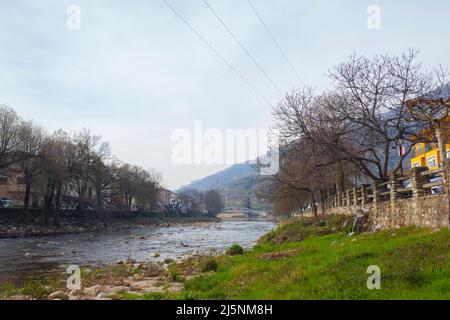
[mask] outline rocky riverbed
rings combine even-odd
[[[54,300],[103,300],[122,299],[128,296],[132,296],[136,298],[148,294],[167,294],[180,292],[184,287],[181,278],[172,278],[166,266],[161,263],[138,263],[133,260],[129,259],[101,268],[82,268],[82,280],[80,288],[69,289],[64,285],[67,277],[65,273],[48,277],[35,283],[33,287],[29,288],[29,284],[17,289],[16,293],[3,297],[9,300],[33,300],[37,299]]]
[[[213,255],[221,254],[234,243],[239,243],[245,248],[250,248],[263,235],[275,227],[274,223],[267,221],[227,221],[225,222],[197,222],[188,224],[170,223],[165,223],[158,225],[145,225],[135,226],[122,230],[114,230],[106,232],[86,232],[78,234],[69,234],[20,238],[0,239],[0,285],[7,284],[21,285],[29,280],[62,274],[67,277],[66,270],[69,265],[76,265],[83,269],[87,268],[93,270],[110,266],[131,265],[136,269],[142,268],[147,269],[152,265],[157,265],[164,270],[170,262],[181,262],[192,256]],[[161,283],[145,274],[138,281],[146,281],[149,285],[154,282]],[[122,281],[121,286],[134,288],[132,284]],[[92,286],[102,284],[92,282]],[[85,282],[83,288],[89,288]],[[133,273],[126,276],[133,277]],[[163,277],[168,277],[166,272]]]

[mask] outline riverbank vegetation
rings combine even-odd
[[[345,216],[324,217],[318,224],[315,219],[303,218],[292,220],[262,237],[254,248],[239,254],[232,254],[215,257],[192,256],[180,262],[166,261],[168,268],[153,278],[147,278],[148,274],[142,274],[139,268],[148,268],[135,263],[95,271],[83,286],[103,285],[103,290],[107,290],[112,285],[123,286],[123,280],[130,279],[134,281],[150,281],[154,286],[145,291],[131,290],[119,291],[107,297],[114,299],[450,299],[450,286],[448,282],[450,275],[450,232],[446,230],[432,230],[409,227],[399,229],[348,235],[352,228],[352,218]],[[379,267],[381,272],[381,289],[368,290],[367,283],[369,277],[368,268],[375,265]],[[41,292],[28,284],[23,289],[8,289],[9,294]],[[95,293],[90,299],[98,299]]]
[[[450,298],[450,287],[448,280],[450,273],[450,232],[446,230],[434,231],[412,227],[373,233],[364,233],[349,237],[348,233],[351,229],[350,217],[334,217],[324,221],[322,226],[318,226],[308,219],[300,219],[284,225],[263,237],[254,249],[240,256],[226,256],[217,258],[219,269],[214,273],[202,274],[185,282],[184,293],[196,299],[446,299]],[[381,290],[371,290],[367,289],[368,266],[379,265],[381,272]]]
[[[73,133],[69,133],[61,129],[51,133],[32,121],[26,121],[21,117],[7,104],[0,104],[0,171],[2,179],[2,206],[20,205],[25,209],[32,207],[41,207],[48,211],[67,210],[126,210],[150,208],[155,205],[162,178],[161,174],[153,169],[147,169],[120,161],[112,154],[110,145],[99,136],[86,129]]]

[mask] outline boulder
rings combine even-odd
[[[83,290],[79,289],[73,289],[73,290],[69,292],[69,296],[75,296],[83,294]]]
[[[48,300],[69,300],[69,297],[65,292],[61,291],[57,291],[55,292],[54,292],[49,295],[48,296]]]
[[[109,294],[104,292],[102,292],[98,294],[97,297],[97,298],[102,299],[107,299],[109,296]]]
[[[83,289],[83,294],[94,297],[98,295],[102,290],[102,286],[98,285],[96,285],[91,287]]]

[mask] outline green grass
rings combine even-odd
[[[345,217],[334,217],[327,220],[323,226],[318,227],[309,220],[303,219],[284,225],[262,238],[259,244],[252,250],[242,255],[230,257],[226,256],[218,258],[218,270],[214,273],[203,274],[186,281],[184,294],[194,299],[450,299],[450,233],[447,229],[435,232],[429,230],[412,227],[374,233],[363,233],[351,237],[347,235],[352,222]],[[368,277],[367,268],[373,264],[381,268],[381,290],[369,290],[366,285]]]

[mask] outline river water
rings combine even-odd
[[[68,265],[89,266],[100,266],[105,265],[129,258],[142,262],[147,261],[160,261],[167,258],[176,259],[195,253],[204,253],[216,250],[221,251],[227,248],[234,243],[238,243],[246,248],[251,248],[261,236],[275,227],[275,223],[268,221],[223,221],[225,222],[202,224],[184,225],[165,228],[147,227],[138,227],[133,229],[103,233],[88,233],[12,239],[0,239],[0,284],[6,282],[19,283],[29,278],[56,272],[64,271]],[[156,258],[150,255],[157,252],[161,256]]]

